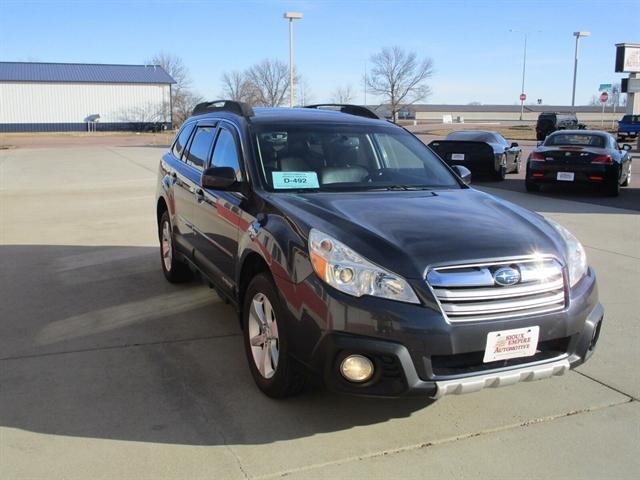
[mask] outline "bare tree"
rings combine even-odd
[[[383,98],[389,105],[393,120],[397,120],[397,113],[403,107],[424,99],[431,93],[429,88],[424,82],[433,74],[433,62],[429,57],[419,60],[415,52],[407,52],[400,47],[385,48],[371,57],[372,68],[369,73],[366,80],[368,91]]]
[[[182,91],[180,95],[175,97],[173,105],[173,121],[176,126],[180,125],[191,115],[194,108],[197,104],[204,101],[203,97],[189,90]]]
[[[348,104],[352,102],[354,97],[354,93],[351,85],[347,85],[345,86],[341,86],[336,88],[333,93],[331,98],[333,102],[340,104]]]
[[[252,84],[248,79],[246,73],[238,71],[233,71],[231,72],[226,72],[222,74],[222,93],[223,98],[231,100],[249,103],[254,103],[255,91]]]
[[[253,98],[251,103],[255,105],[273,107],[282,105],[289,90],[289,70],[287,64],[275,59],[267,59],[249,68],[246,73],[246,78],[249,83],[252,93]]]
[[[190,106],[195,106],[197,100],[202,99],[191,90],[191,80],[189,72],[182,59],[176,55],[164,52],[159,52],[146,62],[147,64],[158,65],[162,67],[176,82],[171,88],[171,100],[173,119],[173,124],[179,126],[190,115],[191,111],[186,114],[186,109]]]

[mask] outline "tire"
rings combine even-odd
[[[501,166],[499,170],[499,171],[493,173],[493,179],[497,181],[501,181],[505,180],[506,176],[506,166]]]
[[[266,395],[273,398],[283,398],[300,393],[304,389],[306,382],[306,374],[305,369],[289,356],[287,340],[285,329],[284,312],[274,283],[271,277],[265,273],[260,273],[252,279],[247,288],[244,298],[242,313],[242,321],[245,350],[250,371],[258,388]]]
[[[162,269],[165,277],[170,283],[182,283],[190,281],[193,277],[193,273],[189,266],[178,259],[175,252],[173,234],[169,214],[166,210],[161,217],[158,230],[160,245],[160,256]]]
[[[525,180],[525,185],[526,191],[531,193],[536,192],[540,192],[541,188],[541,186],[532,182],[528,180]]]
[[[606,186],[605,194],[610,197],[616,197],[619,195],[620,189],[620,184],[616,179],[615,181],[611,183]]]

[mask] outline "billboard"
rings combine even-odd
[[[615,72],[622,72],[635,73],[640,72],[640,44],[634,44],[625,43],[616,45],[616,57]]]

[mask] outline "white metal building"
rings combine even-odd
[[[171,113],[171,85],[176,82],[162,67],[155,65],[126,65],[0,62],[0,132],[48,131],[125,130],[146,130],[163,126],[170,127],[172,122]]]

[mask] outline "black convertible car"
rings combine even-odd
[[[490,131],[463,130],[450,133],[445,140],[432,141],[429,145],[448,165],[464,165],[474,174],[489,174],[497,180],[504,180],[506,173],[518,173],[520,169],[520,163],[522,151],[517,143],[508,143],[499,133]]]
[[[564,130],[553,133],[547,137],[545,141],[532,152],[528,158],[525,183],[527,192],[539,191],[542,184],[565,183],[577,183],[597,185],[603,188],[609,196],[618,196],[620,186],[628,186],[631,176],[631,146],[625,143],[621,148],[613,135],[600,131],[578,130]]]

